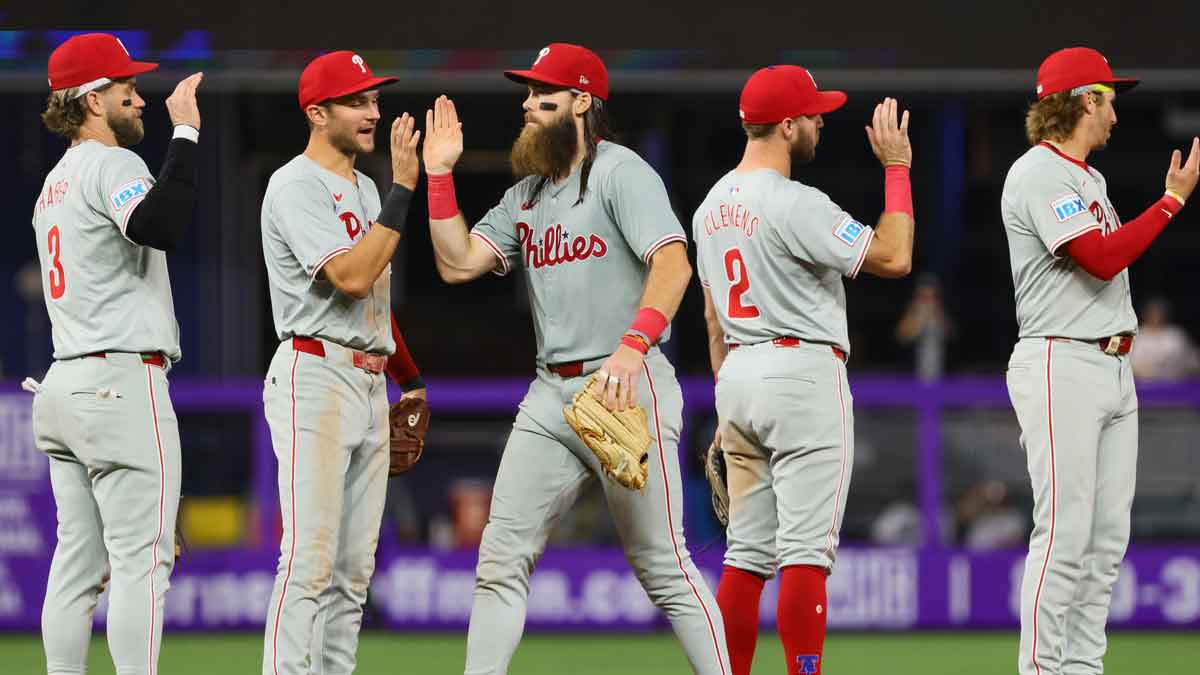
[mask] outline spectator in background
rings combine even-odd
[[[945,360],[945,345],[953,331],[953,326],[947,316],[942,299],[940,283],[934,274],[924,274],[918,279],[913,297],[896,327],[896,340],[903,345],[915,345],[916,357],[916,375],[921,381],[928,382],[939,380],[943,375]]]
[[[1155,297],[1146,304],[1141,312],[1142,322],[1132,349],[1131,362],[1135,378],[1142,381],[1180,379],[1200,372],[1200,357],[1194,344],[1182,328],[1170,322],[1168,302],[1164,298]]]

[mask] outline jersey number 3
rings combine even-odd
[[[61,234],[58,226],[54,225],[49,230],[47,236],[48,253],[50,258],[50,266],[48,273],[49,290],[51,299],[56,300],[60,299],[65,293],[65,274],[60,260],[61,252]]]
[[[743,304],[742,297],[750,288],[750,282],[747,269],[739,249],[735,247],[728,250],[724,256],[724,266],[728,280],[731,284],[728,297],[728,313],[731,318],[738,319],[757,318],[760,314],[758,307],[748,302]]]

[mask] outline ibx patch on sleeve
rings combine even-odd
[[[123,184],[119,187],[110,195],[110,199],[115,209],[119,210],[133,201],[146,196],[150,188],[150,182],[144,178],[139,178]]]
[[[1064,222],[1070,218],[1087,210],[1078,194],[1069,194],[1058,198],[1052,202],[1051,207],[1054,214],[1058,222]]]
[[[848,217],[845,221],[834,230],[834,235],[844,243],[849,246],[853,247],[862,234],[868,229],[862,223]]]

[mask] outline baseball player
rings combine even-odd
[[[838,109],[847,99],[841,91],[820,91],[807,69],[780,64],[754,72],[740,94],[740,116],[747,140],[742,161],[716,183],[692,218],[698,273],[703,288],[712,365],[717,379],[718,447],[725,453],[730,501],[725,564],[716,596],[725,621],[733,675],[749,674],[756,645],[760,595],[765,581],[781,569],[777,621],[790,675],[820,673],[826,618],[826,578],[834,564],[853,462],[853,412],[844,363],[850,350],[842,276],[853,278],[861,271],[888,278],[904,277],[911,268],[914,222],[909,175],[908,111],[898,118],[898,103],[889,97],[876,106],[867,134],[872,151],[884,166],[885,208],[874,228],[856,220],[818,189],[790,179],[792,165],[814,159],[824,115]]]
[[[276,332],[280,342],[264,381],[264,408],[277,458],[282,530],[277,576],[266,619],[262,672],[266,675],[351,672],[355,669],[358,634],[374,561],[385,497],[389,460],[388,406],[385,371],[406,390],[404,396],[423,398],[426,392],[390,314],[391,258],[401,237],[419,168],[416,147],[420,136],[407,112],[394,121],[389,132],[393,183],[382,203],[373,180],[353,168],[356,155],[374,150],[374,136],[379,119],[378,88],[396,81],[395,77],[376,77],[359,54],[338,50],[312,60],[299,78],[299,103],[311,129],[306,150],[271,175],[261,211],[263,246]]]
[[[158,64],[134,61],[115,36],[96,33],[71,37],[54,50],[47,65],[51,92],[43,118],[46,129],[69,140],[69,147],[48,175],[33,210],[44,297],[52,327],[54,361],[41,384],[26,379],[25,387],[35,393],[32,420],[36,446],[47,455],[57,510],[58,538],[50,569],[42,615],[42,631],[49,674],[85,672],[93,612],[103,586],[109,585],[107,632],[109,649],[118,674],[154,674],[157,670],[165,596],[174,562],[174,532],[180,489],[180,439],[165,374],[182,357],[165,252],[177,248],[193,216],[196,198],[196,146],[201,122],[195,94],[203,74],[198,73],[180,82],[165,104],[175,129],[157,179],[130,148],[142,140],[145,103],[137,91],[136,76],[154,70]]]
[[[511,162],[520,179],[470,232],[456,202],[451,171],[464,146],[454,103],[442,96],[428,113],[424,157],[429,179],[430,224],[437,267],[444,281],[461,284],[491,271],[503,275],[519,264],[525,268],[537,342],[537,374],[518,412],[498,470],[489,517],[480,547],[475,594],[468,636],[465,672],[472,675],[505,673],[522,634],[531,572],[556,521],[601,471],[598,460],[566,423],[562,410],[596,370],[601,372],[605,405],[617,411],[638,403],[648,414],[651,436],[648,481],[642,491],[629,490],[606,478],[600,482],[632,568],[653,602],[667,614],[695,672],[710,675],[730,673],[719,612],[685,545],[682,526],[682,492],[677,450],[683,399],[671,365],[659,349],[690,278],[685,236],[671,208],[662,180],[640,156],[613,141],[606,109],[609,93],[608,74],[599,56],[581,46],[557,43],[542,49],[530,70],[505,72],[508,77],[529,87],[523,107],[525,124],[512,149]]]
[[[1138,80],[1115,77],[1103,55],[1080,46],[1055,52],[1042,63],[1037,74],[1037,100],[1026,114],[1026,134],[1032,147],[1011,166],[1000,199],[1014,281],[1019,338],[1007,367],[1007,386],[1021,429],[1034,498],[1034,524],[1021,587],[1019,672],[1023,674],[1100,673],[1106,645],[1105,628],[1112,588],[1128,542],[1137,458],[1138,405],[1128,353],[1137,328],[1127,269],[1176,215],[1195,188],[1200,167],[1200,139],[1194,139],[1185,165],[1178,150],[1172,154],[1163,196],[1134,220],[1122,224],[1106,193],[1105,178],[1086,162],[1090,152],[1104,148],[1117,119],[1114,107],[1115,92],[1133,87]]]

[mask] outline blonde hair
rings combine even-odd
[[[1026,137],[1031,146],[1036,145],[1045,140],[1066,141],[1076,129],[1085,112],[1084,98],[1087,94],[1073,95],[1070,90],[1052,94],[1032,104],[1026,113],[1025,122]],[[1100,96],[1101,104],[1106,99]]]
[[[85,101],[86,94],[81,97],[78,86],[51,92],[48,97],[46,110],[41,115],[44,125],[50,132],[69,140],[74,140],[78,135],[80,128],[86,120],[88,111]],[[91,90],[98,93],[102,92],[112,87],[115,82],[127,80],[123,77]]]
[[[79,88],[73,87],[67,89],[52,91],[47,100],[47,106],[41,117],[46,128],[53,134],[72,140],[77,137],[79,130],[86,118],[87,110],[82,97],[77,96]]]

